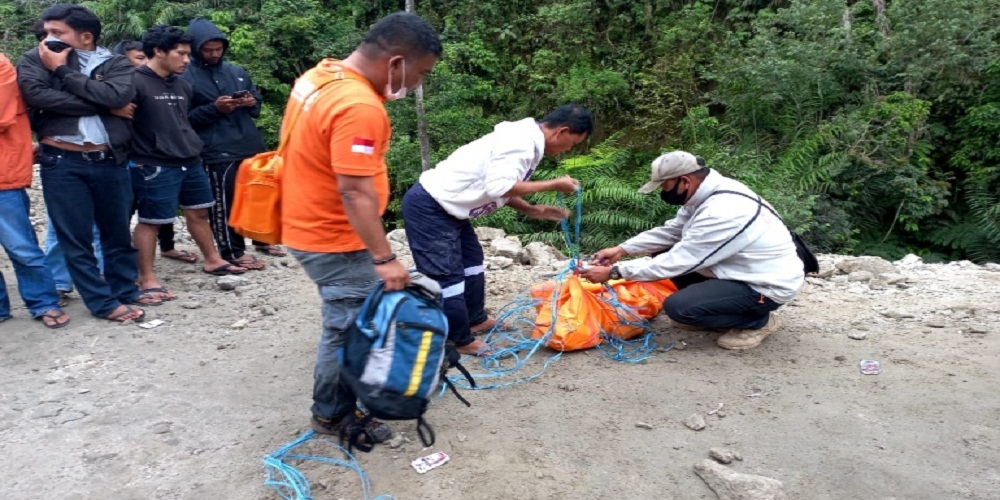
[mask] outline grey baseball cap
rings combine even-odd
[[[698,158],[690,153],[683,151],[673,151],[664,154],[652,161],[650,181],[643,185],[638,191],[644,194],[650,193],[656,190],[666,180],[678,177],[695,172],[703,168],[703,163],[699,164]]]

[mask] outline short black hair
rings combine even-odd
[[[556,108],[546,115],[540,122],[551,128],[568,127],[569,131],[574,134],[584,134],[588,136],[593,132],[593,118],[591,112],[583,106],[573,103],[567,103]]]
[[[142,35],[142,49],[145,55],[150,58],[154,58],[156,48],[160,49],[164,52],[168,52],[177,48],[177,46],[182,44],[193,45],[194,41],[193,36],[176,27],[160,24],[150,28]]]
[[[92,34],[94,38],[95,45],[100,38],[102,27],[100,20],[92,11],[83,6],[70,4],[57,4],[48,8],[41,14],[40,19],[43,23],[47,21],[64,21],[70,28],[79,33],[84,33],[88,32]]]
[[[131,40],[125,40],[121,42],[121,49],[123,55],[127,55],[128,52],[136,50],[143,51],[143,44],[141,41]]]
[[[39,42],[43,40],[47,37],[47,32],[44,27],[44,22],[40,20],[37,20],[32,27],[32,32],[35,37]]]
[[[698,163],[703,167],[687,175],[690,175],[700,180],[704,180],[708,175],[712,169],[703,166],[704,164],[702,159],[702,163]]]
[[[404,12],[396,12],[381,19],[369,30],[359,47],[360,51],[367,57],[372,58],[388,53],[398,53],[409,59],[414,59],[429,54],[440,57],[442,53],[442,47],[439,35],[436,31],[427,21],[415,14]]]

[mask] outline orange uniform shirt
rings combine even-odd
[[[16,79],[16,69],[5,55],[0,54],[0,162],[0,190],[22,189],[31,185],[33,173],[32,169],[33,157],[31,132],[27,112]]]
[[[283,155],[282,186],[282,243],[293,249],[312,252],[337,253],[361,250],[367,248],[349,223],[338,188],[337,174],[371,177],[378,197],[380,215],[385,211],[389,196],[389,181],[385,157],[390,141],[391,129],[383,98],[364,77],[343,66],[335,59],[326,59],[302,75],[296,82],[288,102],[282,127],[293,126]],[[302,108],[296,123],[291,124],[293,106]],[[312,93],[321,83],[330,79],[335,79],[317,92]]]

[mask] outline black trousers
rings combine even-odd
[[[664,312],[671,319],[679,323],[707,329],[761,329],[768,323],[769,313],[779,308],[780,304],[754,290],[744,282],[729,280],[707,278],[697,273],[692,273],[671,279],[680,289],[664,301]]]
[[[209,212],[211,226],[217,249],[223,259],[228,260],[240,259],[246,252],[245,238],[234,230],[228,223],[234,195],[236,175],[243,158],[224,162],[204,163],[216,202]],[[267,246],[266,243],[253,240],[253,246]]]

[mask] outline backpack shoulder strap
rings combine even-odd
[[[333,82],[345,79],[344,73],[334,73],[333,75],[319,82],[315,89],[299,103],[295,103],[295,107],[291,111],[291,117],[287,127],[282,128],[277,152],[278,156],[282,156],[291,136],[293,130],[298,121],[304,107],[313,100],[318,97],[319,92],[325,87]],[[290,98],[289,102],[293,102]]]
[[[739,236],[757,219],[763,206],[764,206],[759,196],[756,201],[759,203],[756,211],[749,221],[737,232],[702,259],[695,265],[681,274],[690,274],[700,268],[706,261]],[[721,193],[728,193],[739,194],[751,199],[753,198],[745,194],[734,191],[716,191],[709,195],[708,197]]]
[[[755,198],[745,193],[729,190],[718,190],[709,195],[709,197],[713,196],[717,194],[732,194],[741,196],[758,202],[762,206],[770,212],[776,217],[783,222],[782,218],[778,215],[774,209],[768,205],[763,204],[762,200],[759,196]]]

